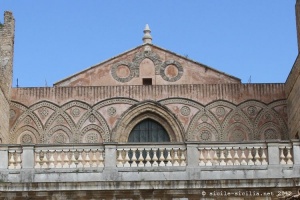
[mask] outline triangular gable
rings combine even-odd
[[[98,64],[78,73],[73,75],[54,84],[54,86],[105,86],[128,85],[159,85],[182,84],[211,84],[234,83],[241,83],[240,79],[217,70],[174,53],[151,44],[143,44],[131,50]]]

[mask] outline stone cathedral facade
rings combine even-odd
[[[195,199],[208,198],[257,199],[296,198],[300,185],[300,146],[299,142],[300,120],[300,69],[298,56],[285,83],[267,84],[243,84],[240,79],[152,44],[151,29],[146,25],[142,44],[132,49],[55,83],[53,87],[21,88],[12,88],[14,35],[14,19],[11,12],[4,12],[4,23],[0,28],[0,111],[0,156],[3,161],[0,165],[0,198],[13,199],[35,198],[52,199]],[[296,8],[297,26],[299,30],[300,2],[297,0]],[[230,192],[234,195],[223,196]],[[213,196],[219,192],[222,196]]]

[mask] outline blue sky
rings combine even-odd
[[[0,0],[0,21],[3,22],[3,14],[6,9],[12,11],[16,21],[15,36],[14,77],[14,87],[18,78],[20,87],[44,87],[45,83],[49,86],[58,81],[73,74],[124,52],[142,44],[143,30],[147,22],[152,30],[153,44],[177,53],[241,79],[243,83],[247,83],[251,75],[251,83],[276,83],[285,82],[297,55],[297,44],[295,18],[295,0],[185,0],[154,0],[150,1],[132,0],[79,0],[75,1],[57,0]]]

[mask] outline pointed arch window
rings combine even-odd
[[[170,142],[170,138],[167,132],[164,127],[157,122],[151,119],[145,119],[136,125],[132,130],[129,136],[128,141],[129,142]]]

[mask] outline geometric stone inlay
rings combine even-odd
[[[210,141],[211,139],[211,133],[207,130],[203,130],[200,136],[201,140],[206,141]]]
[[[71,111],[72,116],[74,117],[78,117],[80,115],[80,111],[79,108],[73,108]]]
[[[203,122],[207,122],[208,118],[206,115],[203,115],[201,118],[201,119]]]
[[[267,129],[266,131],[265,129],[264,136],[265,134],[265,139],[278,139],[276,133],[274,129]]]
[[[257,112],[257,108],[253,106],[249,106],[247,109],[247,114],[248,112],[249,116],[255,116]]]
[[[92,123],[94,123],[96,120],[94,115],[92,115],[89,117],[89,121]]]
[[[55,133],[54,140],[53,142],[56,143],[61,144],[66,142],[66,139],[63,133],[57,133],[56,135]]]
[[[41,116],[46,117],[49,113],[47,108],[43,107],[38,110],[40,111],[38,111]]]
[[[88,133],[86,136],[86,142],[89,143],[97,143],[99,141],[98,138],[98,134],[93,132],[92,133]]]
[[[237,142],[245,140],[245,134],[243,133],[244,132],[238,129],[234,130],[234,131],[232,135],[232,139],[233,141],[237,141]]]
[[[22,136],[21,143],[26,144],[32,143],[32,139],[31,135],[27,134],[25,134]]]
[[[16,113],[12,108],[10,111],[10,118],[14,118],[16,114]]]
[[[183,106],[180,110],[181,114],[185,116],[188,116],[189,115],[191,111],[189,107],[187,106]]]
[[[225,114],[225,109],[222,107],[218,107],[216,110],[216,115],[220,117],[224,116]]]
[[[109,107],[107,111],[110,116],[114,116],[116,113],[116,108],[114,107]]]
[[[234,115],[233,119],[236,121],[240,121],[241,120],[241,116],[237,114],[235,115]]]
[[[30,124],[32,120],[31,119],[31,118],[27,116],[24,121],[26,125],[27,124]]]

